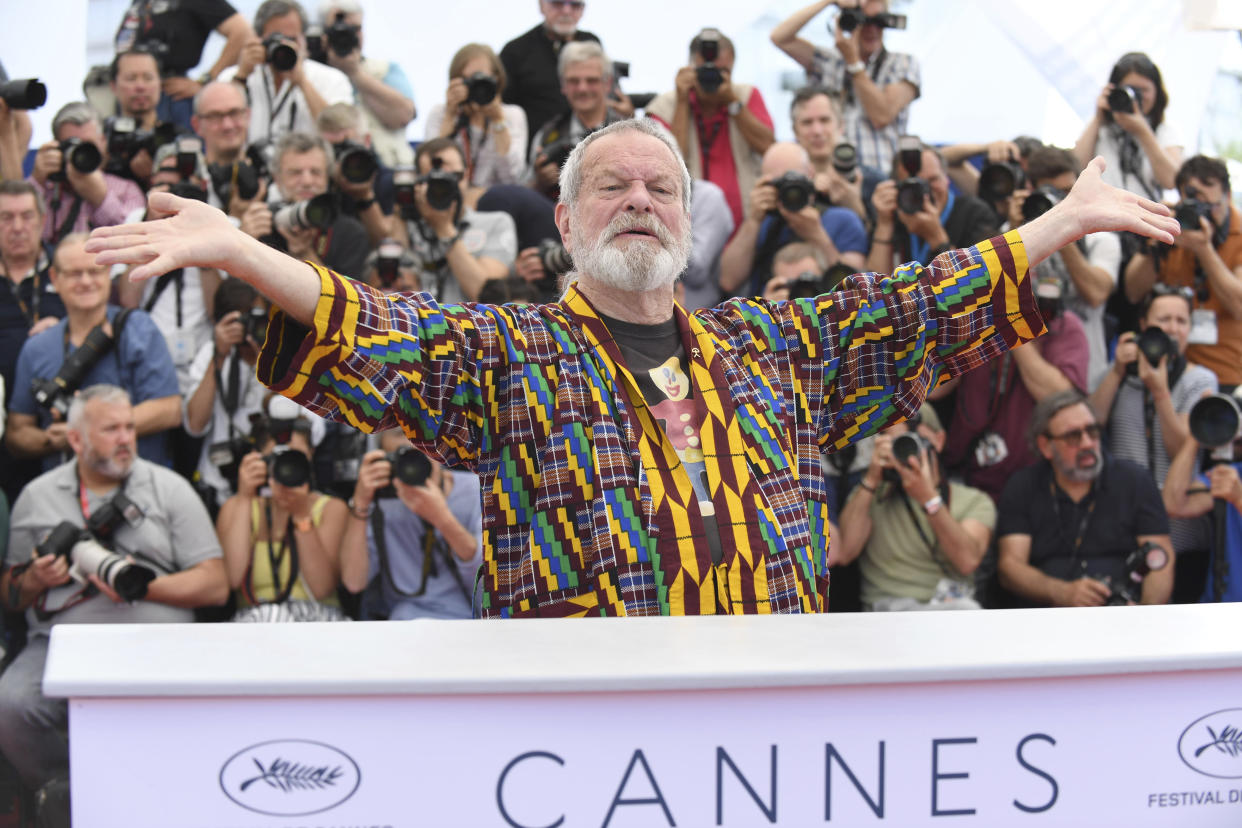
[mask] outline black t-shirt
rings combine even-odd
[[[204,45],[211,32],[235,13],[236,9],[225,0],[134,0],[123,17],[115,38],[115,49],[118,53],[152,41],[167,45],[167,50],[161,56],[164,75],[183,75],[200,62]]]
[[[48,263],[41,258],[36,273],[28,276],[18,285],[14,285],[8,277],[0,273],[0,357],[0,375],[4,379],[6,401],[13,396],[13,382],[18,355],[28,336],[31,325],[38,319],[45,317],[63,318],[66,314],[62,300],[52,287],[47,273]]]
[[[316,245],[316,251],[326,267],[340,274],[359,281],[364,279],[363,269],[370,250],[370,240],[365,228],[358,220],[347,215],[338,215],[334,223],[319,238]],[[288,252],[287,240],[274,229],[271,234],[261,237],[260,241],[282,252]]]
[[[949,239],[950,248],[959,248],[968,247],[1000,234],[995,212],[981,199],[963,194],[956,194],[953,207],[943,226]],[[900,244],[900,257],[904,261],[911,259],[911,233],[898,233]]]
[[[1168,518],[1159,492],[1150,474],[1136,464],[1106,456],[1103,468],[1091,492],[1077,504],[1055,484],[1051,465],[1045,460],[1018,471],[1006,486],[999,502],[996,536],[1029,535],[1032,539],[1029,563],[1044,574],[1064,580],[1075,580],[1084,576],[1100,579],[1107,577],[1117,584],[1125,577],[1124,560],[1136,547],[1137,536],[1168,534]],[[1081,535],[1082,540],[1075,554],[1076,539]]]
[[[713,560],[722,561],[720,540],[710,496],[699,430],[703,417],[686,364],[684,345],[675,319],[653,325],[630,323],[600,315],[617,343],[628,369],[635,379],[654,417],[660,424],[689,475],[699,501]]]
[[[505,45],[499,56],[508,78],[503,96],[503,102],[518,105],[524,110],[531,130],[528,142],[533,139],[533,131],[569,108],[568,102],[562,93],[557,68],[558,55],[562,42],[549,37],[542,23]],[[599,42],[599,38],[592,33],[578,30],[571,40]]]

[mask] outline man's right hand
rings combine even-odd
[[[1081,607],[1104,606],[1111,594],[1110,588],[1101,582],[1088,577],[1084,577],[1074,581],[1061,581],[1056,591],[1054,603],[1058,606],[1067,607]]]
[[[53,554],[49,554],[34,558],[23,577],[31,579],[31,584],[37,586],[37,591],[41,593],[51,588],[65,584],[70,580],[68,559],[64,556]]]
[[[354,509],[359,512],[367,512],[374,501],[376,491],[388,485],[391,481],[392,469],[384,451],[376,449],[368,452],[363,456],[355,486],[353,498]]]
[[[232,348],[241,344],[245,338],[245,328],[241,320],[241,312],[236,310],[228,313],[217,322],[213,329],[216,358],[229,354]]]
[[[559,168],[548,160],[542,152],[536,158],[534,166],[536,181],[539,189],[544,192],[549,192],[555,190],[559,184]]]
[[[538,247],[528,247],[519,252],[514,264],[514,273],[527,282],[536,282],[544,278],[548,275],[543,266]]]
[[[266,50],[261,39],[256,36],[248,40],[243,47],[239,55],[236,77],[244,80],[259,66],[266,62]]]
[[[769,213],[776,210],[778,206],[778,196],[776,188],[769,185],[770,178],[765,176],[760,178],[751,189],[748,201],[747,220],[760,224]]]
[[[60,171],[63,161],[63,157],[58,141],[50,141],[40,146],[35,157],[32,174],[34,178],[40,185],[44,185],[52,174]]]
[[[887,433],[880,433],[873,439],[871,461],[862,481],[874,491],[883,481],[883,473],[885,468],[896,467],[891,451],[893,436]]]
[[[44,431],[47,438],[48,453],[61,452],[68,450],[69,446],[67,439],[68,424],[63,422],[54,422],[47,427]]]
[[[878,182],[873,193],[871,201],[877,215],[877,219],[883,219],[892,222],[897,206],[897,183],[891,180]]]
[[[269,206],[264,202],[256,200],[249,205],[242,214],[240,227],[242,231],[254,238],[260,238],[273,234],[273,215]]]
[[[691,66],[686,66],[679,69],[675,78],[675,87],[677,100],[680,102],[687,102],[689,98],[689,92],[697,86],[697,72],[695,67]]]
[[[263,456],[257,451],[252,451],[244,456],[239,466],[238,474],[237,493],[245,498],[253,498],[257,496],[258,490],[266,482],[268,474],[267,463]]]

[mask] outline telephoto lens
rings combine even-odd
[[[832,165],[835,171],[844,178],[852,183],[855,179],[858,165],[858,156],[856,147],[849,143],[840,143],[835,146],[832,152]]]
[[[263,40],[263,44],[265,48],[266,61],[274,70],[284,72],[292,70],[298,62],[298,52],[293,41],[281,34],[273,33]]]
[[[335,197],[330,193],[323,193],[310,199],[283,206],[275,213],[274,222],[277,228],[284,230],[302,230],[313,229],[326,230],[337,220],[338,212]]]
[[[354,184],[366,183],[376,174],[379,164],[375,154],[368,148],[360,144],[350,141],[344,141],[334,145],[337,166],[345,180]]]
[[[60,141],[60,147],[62,154],[62,168],[51,176],[54,180],[65,181],[67,176],[67,172],[70,167],[82,174],[89,174],[94,172],[102,166],[103,160],[102,154],[99,149],[94,143],[77,138],[71,138]]]
[[[47,97],[46,86],[37,79],[23,79],[0,82],[0,97],[10,109],[19,110],[33,110],[41,107],[46,103]]]
[[[1242,421],[1238,406],[1233,397],[1222,394],[1212,394],[1197,401],[1189,412],[1189,429],[1195,440],[1205,447],[1215,449],[1228,446],[1239,436],[1239,427]]]

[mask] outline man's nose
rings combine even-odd
[[[626,211],[644,212],[651,212],[653,207],[652,201],[644,182],[634,181],[626,191],[623,207]]]

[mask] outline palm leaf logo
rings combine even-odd
[[[1195,750],[1194,756],[1198,758],[1207,750],[1215,748],[1221,752],[1235,758],[1242,754],[1242,731],[1231,725],[1226,725],[1219,734],[1210,726],[1205,727],[1211,737],[1211,741]]]
[[[289,762],[278,756],[265,768],[257,758],[251,758],[260,774],[243,782],[239,788],[242,793],[256,782],[262,782],[285,793],[309,790],[320,790],[334,786],[344,774],[341,766],[312,766]]]

